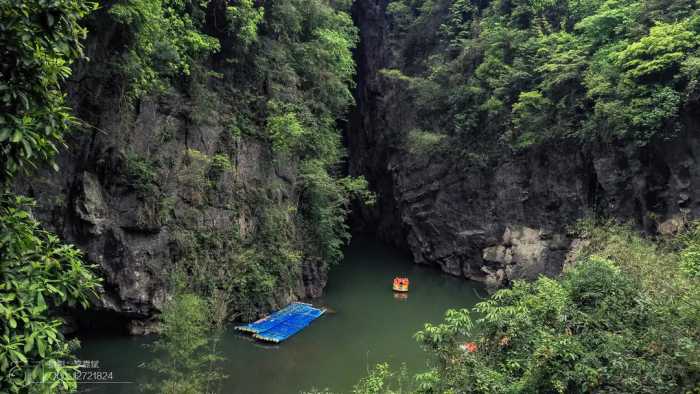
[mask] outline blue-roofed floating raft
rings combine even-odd
[[[252,323],[245,325],[236,327],[237,330],[253,334],[253,337],[265,341],[278,343],[287,339],[303,329],[307,326],[314,320],[322,315],[327,310],[316,308],[307,303],[295,302],[280,310]]]

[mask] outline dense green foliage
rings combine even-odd
[[[116,21],[129,27],[132,43],[120,58],[114,59],[114,64],[125,77],[127,97],[131,99],[140,97],[145,94],[165,90],[172,79],[189,75],[194,61],[218,50],[220,46],[218,39],[202,33],[207,1],[161,0],[126,0],[117,3],[109,9],[109,13],[114,17]]]
[[[29,388],[43,392],[69,391],[77,389],[73,373],[77,368],[70,366],[71,350],[60,331],[62,319],[51,315],[52,311],[61,306],[88,306],[88,297],[93,294],[99,283],[97,279],[81,262],[81,253],[71,245],[62,244],[56,236],[41,229],[37,221],[32,218],[28,210],[32,204],[31,200],[9,194],[0,196],[0,317],[0,389],[4,392],[27,392]]]
[[[51,310],[61,305],[77,305],[88,306],[88,297],[98,287],[98,280],[82,265],[80,252],[71,246],[62,244],[56,236],[40,229],[39,225],[30,215],[27,209],[32,202],[26,198],[4,195],[0,201],[0,234],[4,235],[0,241],[0,264],[3,281],[0,285],[0,313],[3,317],[1,331],[0,370],[7,380],[3,379],[1,387],[11,392],[23,391],[39,382],[46,384],[40,391],[52,392],[59,389],[70,390],[76,387],[72,373],[76,368],[59,364],[70,359],[70,350],[59,331],[62,321],[49,315]]]
[[[59,331],[63,320],[51,314],[61,307],[88,306],[88,297],[95,292],[100,282],[82,261],[80,252],[71,245],[62,244],[56,236],[43,230],[30,212],[33,201],[9,192],[9,185],[15,175],[26,174],[35,167],[50,161],[63,141],[63,135],[76,123],[64,103],[64,95],[59,84],[69,76],[71,62],[83,56],[81,41],[87,31],[79,25],[79,20],[96,7],[94,2],[75,0],[31,1],[0,1],[0,161],[0,317],[0,392],[45,392],[74,391],[77,387],[74,374],[78,367],[71,366],[71,346]]]
[[[387,6],[392,22],[390,46],[398,53],[396,69],[385,72],[385,76],[404,83],[411,105],[417,109],[414,128],[451,137],[462,150],[488,152],[502,144],[517,149],[564,139],[583,142],[620,141],[641,145],[671,137],[686,129],[682,116],[697,109],[698,97],[700,15],[695,0],[670,1],[605,0],[497,1],[395,0]]]
[[[348,13],[344,9],[336,10],[323,0],[278,2],[272,3],[266,10],[258,43],[252,50],[256,53],[255,63],[262,73],[260,82],[270,90],[264,102],[265,132],[271,141],[273,149],[283,161],[296,162],[303,182],[302,200],[298,218],[303,224],[306,243],[303,247],[305,255],[329,264],[338,262],[341,256],[341,247],[349,235],[344,220],[350,196],[366,186],[361,180],[337,179],[333,173],[343,154],[337,123],[352,102],[351,92],[354,64],[350,50],[356,45],[357,32]]]
[[[80,0],[63,0],[50,2],[37,0],[1,0],[0,6],[0,106],[0,184],[17,173],[35,167],[36,163],[52,158],[63,141],[62,135],[70,128],[74,121],[64,103],[64,95],[59,85],[70,73],[70,65],[76,59],[82,57],[82,47],[80,41],[86,34],[86,30],[79,25],[79,21],[97,5],[93,2]]]
[[[696,392],[700,384],[700,293],[697,276],[691,267],[697,267],[698,224],[676,239],[654,241],[642,237],[629,227],[606,223],[599,226],[585,221],[577,230],[585,241],[577,251],[576,262],[557,279],[543,277],[532,283],[517,280],[511,288],[499,290],[492,298],[478,304],[473,312],[466,310],[449,310],[443,323],[437,325],[427,324],[415,337],[430,354],[431,369],[416,376],[414,391],[434,393],[575,393],[594,392],[617,393],[651,393]],[[382,366],[360,384],[364,387],[384,387],[392,381],[391,372]],[[459,346],[471,341],[472,352]],[[369,389],[361,392],[385,392]]]

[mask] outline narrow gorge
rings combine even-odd
[[[650,233],[673,233],[699,214],[700,179],[697,162],[700,147],[696,109],[687,109],[683,115],[686,132],[659,144],[640,147],[626,144],[547,144],[519,152],[503,147],[478,162],[453,153],[416,151],[409,145],[409,132],[419,126],[422,117],[438,117],[442,114],[414,110],[410,91],[403,82],[384,74],[385,69],[400,69],[410,75],[423,73],[417,60],[431,51],[415,43],[415,54],[397,49],[396,27],[387,13],[388,0],[357,0],[351,9],[360,39],[355,55],[357,63],[355,101],[344,127],[350,175],[366,177],[378,200],[372,207],[355,202],[350,221],[354,232],[368,232],[411,253],[416,263],[439,266],[445,273],[485,282],[494,289],[516,280],[560,273],[573,243],[570,227],[580,219],[596,215],[629,221]],[[60,173],[45,169],[30,182],[18,182],[16,189],[38,200],[37,216],[50,229],[85,252],[88,261],[98,264],[106,279],[97,312],[104,322],[124,324],[132,334],[148,333],[167,296],[168,271],[182,259],[208,260],[239,254],[258,237],[262,226],[277,212],[298,207],[300,188],[298,169],[273,154],[266,141],[239,129],[251,121],[230,108],[238,104],[223,95],[242,89],[234,77],[225,80],[223,89],[210,89],[217,80],[204,76],[167,94],[142,98],[135,105],[125,102],[123,87],[106,59],[114,59],[125,46],[123,28],[102,9],[89,18],[86,51],[91,61],[78,64],[68,85],[70,101],[78,118],[91,126],[71,135],[58,160]],[[322,295],[328,268],[316,259],[303,259],[299,270],[273,274],[286,277],[271,299],[254,300],[247,311],[252,316],[292,300]],[[203,68],[227,72],[223,55],[217,55]],[[281,215],[278,220],[298,227],[290,216]],[[302,231],[291,229],[293,239],[304,240]]]
[[[271,394],[522,393],[700,393],[700,2],[694,0],[21,0],[0,0],[0,393],[267,393]]]

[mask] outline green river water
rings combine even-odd
[[[396,369],[404,362],[411,374],[421,371],[425,365],[426,355],[412,337],[426,322],[440,322],[447,308],[471,307],[485,295],[481,286],[463,279],[448,276],[433,268],[423,267],[412,263],[411,257],[370,239],[355,238],[348,248],[343,263],[331,270],[324,297],[312,303],[326,306],[333,310],[313,322],[308,328],[277,346],[264,345],[239,334],[231,328],[226,333],[220,345],[225,361],[223,365],[228,378],[222,385],[222,393],[263,394],[297,393],[314,388],[327,388],[334,392],[345,393],[376,363],[386,361]],[[112,384],[82,383],[79,391],[94,393],[134,393],[139,391],[139,384],[148,381],[148,375],[142,366],[152,358],[146,346],[153,338],[140,337],[102,336],[82,338],[82,347],[78,353],[79,359],[99,361],[99,370],[112,372]],[[391,289],[392,280],[396,276],[410,277],[410,291],[406,299],[397,299]]]

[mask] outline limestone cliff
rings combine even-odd
[[[347,133],[352,173],[365,174],[380,197],[376,209],[358,208],[355,220],[358,229],[376,230],[383,239],[408,247],[417,263],[438,265],[445,272],[477,280],[485,280],[497,286],[519,278],[533,279],[540,274],[557,274],[561,269],[572,239],[568,227],[581,218],[599,215],[633,222],[649,232],[672,232],[686,220],[699,215],[700,168],[697,161],[700,156],[700,140],[690,133],[665,142],[640,148],[631,146],[555,144],[534,148],[522,153],[503,152],[482,164],[433,152],[413,152],[405,147],[405,137],[415,117],[415,110],[407,107],[407,93],[394,81],[382,75],[381,69],[401,67],[389,39],[392,27],[386,16],[387,0],[360,0],[355,3],[354,16],[361,30],[361,44],[357,53],[359,80],[356,94],[358,103]],[[685,121],[689,130],[698,130],[697,118],[687,113]]]
[[[300,204],[300,185],[294,160],[274,155],[268,141],[232,126],[233,104],[218,80],[206,77],[170,89],[163,93],[130,100],[125,97],[124,84],[114,72],[112,63],[124,49],[124,31],[101,10],[88,21],[90,32],[85,53],[91,60],[77,64],[68,87],[70,105],[85,127],[69,137],[57,160],[61,172],[44,169],[29,181],[18,180],[17,189],[39,201],[35,213],[47,228],[84,251],[87,262],[95,264],[104,281],[103,290],[92,311],[78,315],[81,325],[104,327],[123,326],[135,335],[152,331],[154,319],[167,299],[173,272],[180,266],[189,263],[190,270],[212,263],[235,260],[245,263],[265,253],[261,248],[276,249],[260,240],[264,231],[268,237],[285,237],[291,242],[304,245],[304,236],[293,216]],[[320,295],[326,281],[326,263],[307,256],[298,264],[289,264],[285,272],[276,272],[275,288],[269,297],[253,298],[241,288],[258,286],[240,278],[244,273],[220,273],[233,277],[231,289],[246,300],[233,300],[234,312],[242,312],[249,319],[296,299]],[[282,222],[286,230],[280,233],[270,226],[270,221]],[[214,69],[216,65],[204,63],[203,68]]]

